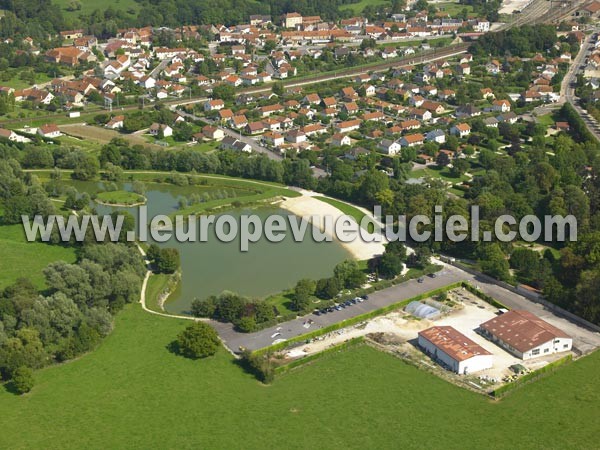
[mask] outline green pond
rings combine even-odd
[[[180,286],[170,297],[165,307],[167,311],[175,313],[187,313],[193,298],[202,298],[228,290],[252,297],[264,297],[291,287],[301,278],[316,279],[332,275],[334,265],[352,256],[337,242],[313,242],[310,224],[303,242],[294,242],[289,229],[284,240],[275,244],[262,237],[257,243],[250,243],[248,252],[241,252],[238,238],[228,243],[218,241],[213,231],[206,242],[179,242],[172,238],[159,246],[178,248],[181,257],[182,277]],[[232,195],[233,189],[214,186],[188,186],[182,187],[164,184],[146,183],[148,218],[161,214],[171,214],[177,211],[180,199],[199,192],[209,195]],[[223,212],[237,218],[242,214],[255,214],[264,220],[271,214],[291,215],[288,211],[272,206],[262,206],[253,209],[241,208]],[[95,193],[102,190],[102,183],[92,182],[71,182],[81,192]],[[137,217],[137,208],[116,208],[93,204],[99,214],[107,214],[117,209],[125,209]],[[131,190],[130,183],[118,184],[119,189]],[[253,192],[236,189],[235,195],[248,195]]]

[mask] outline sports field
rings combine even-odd
[[[211,359],[194,361],[170,354],[166,347],[185,325],[183,321],[162,318],[145,313],[135,304],[119,314],[113,334],[95,351],[71,363],[36,372],[36,385],[31,393],[21,398],[0,389],[0,448],[261,448],[475,448],[598,448],[597,406],[600,401],[600,383],[595,375],[600,369],[600,354],[596,353],[518,391],[499,403],[460,388],[402,362],[394,357],[363,346],[330,356],[281,376],[272,386],[263,386],[237,366],[232,357],[223,350]]]

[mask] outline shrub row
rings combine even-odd
[[[572,355],[570,354],[549,364],[537,370],[531,372],[519,378],[514,382],[503,385],[492,392],[493,398],[501,398],[507,395],[507,394],[529,382],[536,380],[544,375],[554,371],[557,368],[572,361]]]
[[[470,292],[483,300],[487,303],[497,308],[510,309],[506,306],[491,296],[484,293],[475,287],[471,284],[467,282],[463,282],[461,286]]]

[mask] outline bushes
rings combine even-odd
[[[29,367],[21,366],[14,372],[12,382],[12,386],[15,392],[19,394],[24,394],[30,392],[34,385],[33,371]]]
[[[220,341],[216,332],[210,325],[202,322],[196,322],[187,327],[183,332],[178,335],[176,343],[177,345],[177,352],[188,358],[194,359],[203,358],[214,355],[218,349]]]
[[[191,309],[192,314],[196,317],[206,317],[225,322],[234,324],[237,330],[243,332],[251,332],[269,325],[276,323],[275,318],[275,314],[273,306],[263,301],[252,302],[247,298],[232,292],[225,291],[217,296],[211,296],[205,299],[196,299],[192,302]]]
[[[259,354],[255,352],[253,353],[245,349],[240,360],[240,364],[247,372],[252,374],[260,381],[266,384],[268,384],[272,382],[274,378],[274,372],[272,364],[270,360],[270,354]]]

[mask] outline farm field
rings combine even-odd
[[[231,356],[222,349],[212,359],[193,361],[172,354],[165,348],[184,327],[186,321],[161,318],[145,313],[136,305],[131,305],[118,315],[114,332],[97,350],[71,363],[48,368],[36,373],[36,385],[30,394],[20,397],[1,389],[0,444],[2,448],[31,447],[56,448],[121,448],[133,445],[140,448],[238,448],[242,440],[245,448],[451,448],[487,448],[492,441],[494,448],[593,448],[597,446],[596,408],[600,398],[599,381],[592,375],[600,369],[600,354],[595,353],[513,393],[502,401],[494,402],[480,395],[459,388],[367,346],[360,346],[327,357],[282,376],[269,386],[263,386],[237,366]],[[468,429],[468,433],[456,433],[457,427]]]
[[[0,226],[0,290],[11,284],[20,277],[28,277],[38,289],[44,288],[45,284],[42,271],[50,262],[61,260],[71,263],[75,262],[75,253],[73,249],[39,242],[28,243],[21,224]]]

